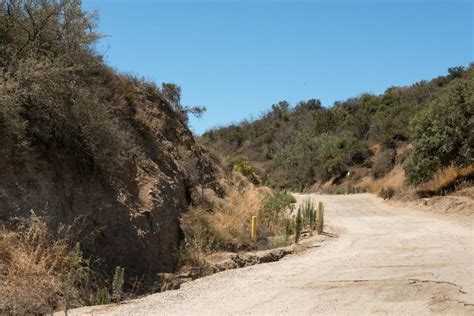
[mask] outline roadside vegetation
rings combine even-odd
[[[24,314],[41,314],[50,312],[52,307],[62,308],[64,309],[84,305],[92,305],[110,303],[111,285],[110,281],[105,273],[98,273],[99,269],[97,264],[84,257],[76,240],[77,235],[73,234],[73,227],[61,226],[56,232],[51,232],[43,220],[32,212],[28,219],[13,230],[4,226],[0,228],[0,309],[1,313]]]
[[[206,266],[205,259],[207,255],[219,251],[229,251],[233,252],[265,249],[275,247],[275,238],[283,237],[287,231],[286,220],[289,216],[290,206],[296,201],[292,195],[283,191],[275,191],[263,186],[258,187],[251,183],[241,173],[233,172],[230,182],[223,184],[226,191],[225,197],[219,197],[209,190],[205,190],[205,209],[200,205],[193,207],[181,217],[181,224],[185,237],[180,253],[181,266]],[[257,216],[258,220],[256,240],[251,239],[251,222],[252,216]]]

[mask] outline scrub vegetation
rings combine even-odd
[[[204,143],[223,157],[232,156],[254,166],[265,183],[274,187],[299,191],[330,180],[332,184],[338,184],[353,170],[367,169],[373,179],[383,178],[398,164],[402,166],[406,174],[406,185],[418,185],[433,179],[438,171],[444,168],[465,168],[472,164],[474,141],[473,131],[474,93],[474,66],[449,68],[448,75],[438,77],[430,81],[421,81],[406,87],[390,87],[381,95],[365,94],[336,103],[327,109],[316,99],[300,102],[292,107],[286,100],[273,105],[271,110],[258,119],[211,130],[203,135]],[[408,144],[413,144],[413,149],[407,153],[397,154]]]

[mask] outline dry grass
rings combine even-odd
[[[182,265],[203,265],[206,255],[212,252],[220,250],[233,251],[246,250],[259,247],[259,241],[266,241],[267,237],[280,233],[282,227],[274,223],[259,223],[257,233],[257,243],[251,239],[251,216],[258,216],[265,198],[271,191],[269,188],[255,186],[238,173],[233,173],[231,181],[223,180],[222,184],[226,192],[225,197],[221,198],[211,190],[205,190],[205,198],[211,210],[204,210],[199,207],[193,208],[182,216],[181,225],[186,237],[185,245],[181,250]]]
[[[397,192],[404,192],[409,189],[404,185],[405,179],[405,173],[403,169],[400,165],[396,165],[390,172],[383,177],[379,179],[375,179],[371,176],[366,176],[357,186],[367,187],[371,193],[379,193],[383,188],[387,188],[389,187],[393,188]]]
[[[0,226],[0,314],[43,314],[50,313],[55,310],[62,310],[83,305],[97,305],[109,302],[109,291],[107,287],[107,280],[101,275],[92,270],[90,260],[85,260],[79,246],[74,240],[73,226],[60,226],[58,230],[52,232],[42,219],[32,212],[29,218],[25,219],[23,223],[13,228]]]
[[[392,188],[399,194],[413,194],[416,192],[417,195],[423,197],[427,197],[435,195],[444,195],[450,192],[457,190],[463,183],[472,181],[474,177],[474,164],[463,168],[450,167],[439,170],[433,179],[415,188],[411,187],[405,185],[405,173],[403,169],[400,165],[396,165],[389,173],[382,178],[378,179],[368,176],[362,179],[357,185],[369,188],[369,192],[378,193],[383,189]]]
[[[265,194],[269,192],[269,188],[256,187],[241,175],[238,173],[233,173],[231,181],[221,181],[226,193],[224,198],[219,197],[211,190],[205,190],[205,198],[211,210],[205,211],[199,208],[193,208],[183,216],[181,222],[185,234],[188,232],[189,239],[199,239],[198,243],[203,245],[196,245],[204,251],[209,251],[217,249],[237,250],[251,243],[250,232],[251,217],[258,214]],[[193,226],[194,234],[186,228]]]
[[[72,265],[73,260],[68,239],[64,238],[53,240],[45,224],[33,212],[27,224],[22,225],[14,232],[4,227],[0,228],[0,312],[5,313],[19,314],[38,313],[45,313],[51,311],[51,307],[57,306],[59,302],[58,298],[64,293],[66,275]],[[59,234],[67,231],[62,229]]]
[[[438,171],[433,179],[419,186],[417,193],[422,196],[443,195],[456,189],[456,186],[462,184],[463,181],[468,181],[474,177],[474,163],[468,166],[463,168],[450,167],[442,169]]]

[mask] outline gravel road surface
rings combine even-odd
[[[389,314],[405,315],[410,314],[474,314],[474,240],[472,219],[458,219],[437,214],[389,206],[374,196],[367,194],[351,195],[310,195],[317,201],[323,201],[326,205],[325,219],[330,231],[337,233],[338,237],[320,247],[309,249],[302,253],[287,257],[278,262],[263,264],[241,269],[226,271],[185,284],[178,290],[156,294],[124,304],[85,308],[69,311],[69,315],[88,314],[144,315],[212,315],[245,314],[268,315],[280,314],[303,315],[315,314],[344,315]],[[309,195],[297,195],[300,201]]]

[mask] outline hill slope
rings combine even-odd
[[[198,197],[197,188],[202,173],[207,187],[222,194],[218,180],[219,169],[197,143],[187,126],[186,109],[179,105],[179,94],[169,94],[174,85],[164,85],[161,89],[150,83],[117,73],[105,65],[99,56],[94,53],[92,44],[99,36],[93,32],[94,18],[81,10],[79,1],[5,1],[0,6],[0,154],[0,221],[10,227],[21,224],[31,211],[44,218],[53,232],[61,225],[73,225],[83,250],[104,260],[109,271],[116,266],[126,267],[128,276],[152,274],[161,271],[173,271],[177,264],[176,250],[183,238],[178,219]]]
[[[357,169],[369,170],[374,179],[383,177],[391,171],[394,166],[403,164],[409,183],[418,184],[432,179],[438,169],[450,166],[465,167],[472,163],[474,140],[472,135],[474,106],[474,65],[468,68],[459,67],[449,68],[449,75],[416,83],[408,87],[391,87],[380,95],[365,94],[342,102],[336,102],[331,108],[324,108],[317,99],[302,101],[292,108],[285,100],[273,105],[271,111],[254,121],[246,121],[206,132],[203,136],[204,143],[221,156],[232,166],[241,161],[248,161],[264,179],[268,183],[276,187],[301,190],[332,179],[336,184],[352,170],[352,176],[363,177],[365,172],[357,172]]]

